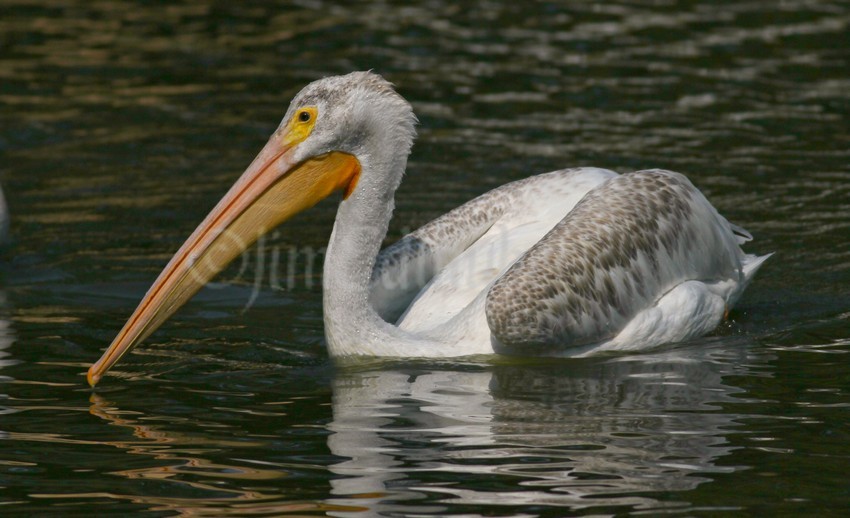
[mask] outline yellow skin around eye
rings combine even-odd
[[[289,147],[296,145],[304,141],[311,133],[315,125],[317,119],[318,109],[315,107],[305,107],[297,110],[284,129],[284,135],[282,143],[284,146]],[[302,113],[309,113],[310,117],[305,121],[301,120]]]

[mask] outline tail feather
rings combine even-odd
[[[739,281],[727,298],[727,302],[728,308],[732,308],[738,300],[764,262],[775,253],[770,253],[762,256],[757,256],[753,254],[745,254],[742,261],[742,267],[741,271],[742,275]]]
[[[744,278],[744,287],[748,284],[765,261],[769,258],[774,255],[774,251],[770,253],[762,256],[757,256],[753,254],[746,254],[743,259],[742,264],[742,271]]]

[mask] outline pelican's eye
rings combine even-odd
[[[314,106],[307,106],[299,109],[295,112],[283,130],[286,134],[285,141],[287,145],[295,145],[305,140],[311,133],[317,121],[318,108]]]

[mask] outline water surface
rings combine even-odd
[[[95,2],[9,0],[0,19],[0,177],[11,210],[13,239],[0,258],[0,512],[12,515],[86,512],[152,515],[441,515],[540,516],[634,514],[838,514],[850,506],[846,468],[850,455],[850,197],[850,6],[829,1],[597,3],[402,2],[356,3],[344,7],[325,2]],[[555,361],[382,362],[334,367],[323,346],[320,265],[336,205],[332,199],[281,228],[243,257],[114,370],[95,391],[85,387],[84,372],[108,344],[166,261],[252,158],[279,122],[292,95],[313,78],[372,68],[395,83],[420,117],[419,134],[387,241],[501,183],[565,166],[593,165],[622,171],[659,166],[686,173],[725,215],[757,236],[747,251],[774,253],[727,322],[712,336],[642,354]]]

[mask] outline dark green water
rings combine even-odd
[[[590,3],[498,2],[389,2],[334,5],[327,2],[87,2],[4,0],[0,6],[0,176],[11,209],[13,242],[0,256],[0,515],[135,513],[154,516],[402,515],[531,516],[638,514],[789,516],[842,514],[850,508],[850,18],[850,4],[835,1]],[[594,165],[622,171],[661,166],[687,173],[725,215],[757,236],[748,251],[775,252],[726,324],[710,337],[637,355],[526,363],[408,362],[335,368],[324,350],[319,267],[336,204],[331,200],[286,225],[221,276],[92,391],[83,373],[109,343],[165,262],[258,151],[299,88],[317,77],[371,68],[391,79],[420,115],[420,135],[397,203],[392,238],[503,182],[565,166]]]

